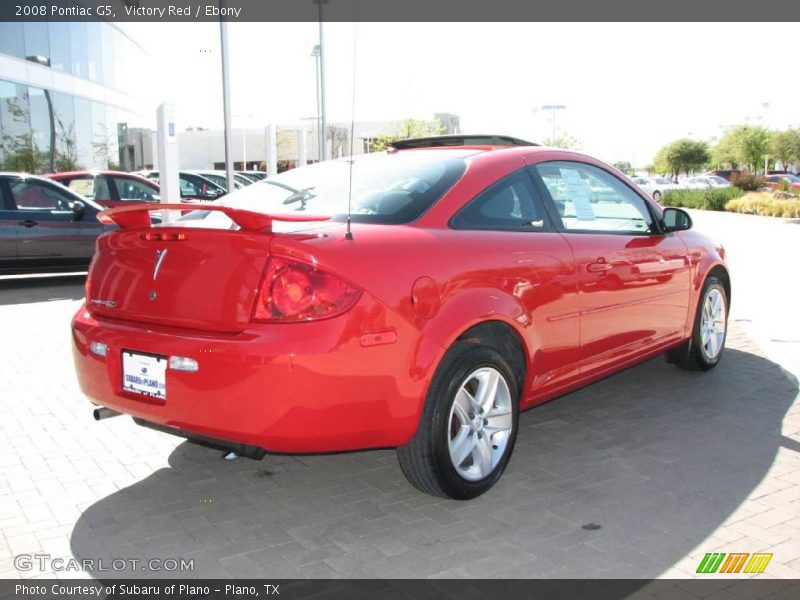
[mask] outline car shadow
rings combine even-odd
[[[46,301],[71,300],[78,300],[83,298],[85,293],[84,288],[86,277],[85,273],[76,274],[72,273],[65,275],[50,276],[0,277],[0,306],[38,303]]]
[[[100,579],[118,576],[324,578],[516,577],[521,578],[652,578],[664,573],[698,547],[721,542],[710,535],[737,511],[746,516],[748,499],[770,469],[781,446],[797,451],[797,443],[782,437],[781,424],[798,391],[777,365],[751,352],[727,349],[720,366],[708,373],[683,372],[657,358],[522,414],[515,453],[503,478],[488,494],[468,502],[449,501],[415,492],[405,481],[392,450],[316,456],[267,456],[262,462],[222,460],[220,453],[185,442],[178,445],[169,457],[169,465],[88,507],[74,526],[70,544],[75,557],[108,563],[116,558],[193,560],[193,571],[89,570]],[[759,551],[743,546],[739,552]]]

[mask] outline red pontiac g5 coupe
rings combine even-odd
[[[459,499],[474,498],[495,484],[509,460],[517,433],[519,412],[660,353],[681,367],[708,371],[720,360],[725,341],[731,286],[723,249],[692,229],[689,214],[677,208],[662,209],[615,169],[582,154],[528,144],[512,138],[456,136],[401,142],[388,152],[326,162],[292,170],[250,186],[169,223],[151,225],[147,213],[164,205],[144,204],[106,210],[101,217],[120,228],[100,237],[86,284],[86,302],[73,319],[74,360],[82,390],[98,408],[95,417],[131,414],[137,423],[259,459],[266,452],[305,453],[396,447],[402,472],[421,491]]]

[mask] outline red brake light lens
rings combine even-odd
[[[333,317],[349,310],[359,298],[362,291],[337,277],[306,263],[279,257],[269,257],[264,275],[257,297],[253,320],[267,322],[307,321]]]

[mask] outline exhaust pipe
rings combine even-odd
[[[121,413],[105,407],[98,407],[93,410],[93,416],[96,421],[98,421],[109,418],[119,416],[121,415]]]

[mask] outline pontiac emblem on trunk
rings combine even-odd
[[[156,260],[153,273],[153,280],[155,281],[157,277],[160,267],[167,253],[167,249],[156,250]]]

